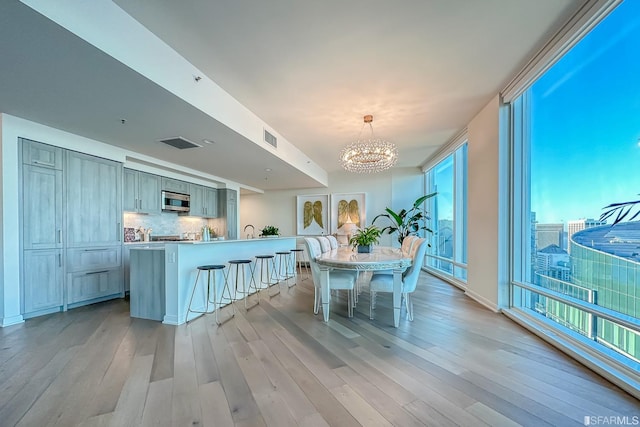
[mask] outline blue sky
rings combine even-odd
[[[531,206],[540,223],[564,222],[581,218],[599,218],[603,207],[611,203],[639,199],[640,187],[640,0],[626,0],[532,86]]]

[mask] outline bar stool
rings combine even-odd
[[[267,290],[274,285],[278,284],[278,281],[272,282],[273,274],[275,270],[274,260],[275,256],[273,255],[256,255],[256,262],[254,265],[254,272],[251,274],[254,274],[257,267],[258,259],[260,262],[260,285],[265,284],[267,285]],[[277,296],[280,292],[279,286],[275,294],[268,293],[269,297]],[[273,271],[269,268],[273,265]],[[265,271],[266,273],[266,282],[265,279]]]
[[[274,265],[277,269],[277,276],[278,282],[282,280],[286,281],[293,276],[289,274],[291,262],[291,251],[277,251],[275,256]],[[288,286],[291,287],[295,285],[295,281],[293,285],[289,284]]]
[[[198,271],[196,277],[187,311],[185,318],[185,322],[188,323],[189,319],[189,313],[212,314],[215,310],[216,318],[216,322],[220,324],[218,320],[218,307],[216,298],[217,294],[216,283],[216,270],[224,270],[225,266],[223,265],[204,265],[196,267]],[[200,273],[204,271],[207,275],[207,281],[205,307],[204,311],[192,309],[193,298],[198,284]],[[212,312],[209,308],[210,303],[214,305]],[[210,298],[213,292],[213,300]],[[235,308],[234,313],[235,315]]]
[[[253,305],[259,304],[260,298],[259,290],[256,284],[253,274],[252,261],[248,259],[229,260],[229,269],[225,281],[225,287],[229,288],[229,278],[233,266],[235,266],[235,289],[234,300],[238,300],[235,297],[239,291],[244,297],[244,301],[245,309],[248,309],[247,302],[251,289],[252,284],[253,282],[253,287],[257,294],[258,302]],[[238,291],[238,280],[241,271],[242,273],[242,290]],[[247,277],[246,268],[249,268],[249,283],[247,287]]]
[[[291,255],[294,275],[296,275],[298,271],[301,276],[302,274],[302,263],[304,255],[304,249],[296,248],[291,250]],[[308,274],[308,269],[307,272]]]

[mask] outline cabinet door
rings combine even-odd
[[[63,302],[63,275],[62,250],[58,249],[51,250],[28,250],[23,252],[23,291],[24,313],[29,313],[62,306]]]
[[[67,247],[99,246],[116,245],[120,244],[122,231],[121,226],[122,217],[121,204],[121,179],[122,167],[119,163],[76,152],[68,151],[67,155],[66,176],[67,202]]]
[[[190,188],[190,184],[187,182],[170,178],[164,177],[162,179],[162,190],[170,191],[183,194],[189,194]]]
[[[62,170],[62,149],[60,148],[37,142],[24,139],[22,140],[23,158],[23,163],[43,167]]]
[[[227,239],[234,240],[238,238],[237,231],[237,203],[235,197],[231,197],[227,199],[227,211],[226,215],[227,231]],[[232,190],[235,193],[236,192]]]
[[[217,189],[205,187],[204,190],[205,200],[204,211],[205,217],[210,218],[218,218],[217,197]]]
[[[138,191],[139,206],[138,211],[142,213],[159,214],[161,213],[161,177],[159,176],[139,171],[138,184],[139,182]]]
[[[70,278],[69,285],[68,304],[74,304],[107,296],[118,294],[122,292],[122,269],[114,269],[110,270],[104,270],[80,273],[69,274]]]
[[[138,203],[138,172],[133,170],[127,169],[123,169],[123,211],[136,212],[139,206]]]
[[[189,216],[204,216],[204,187],[196,184],[190,184],[190,209]]]
[[[22,206],[23,224],[23,249],[41,249],[62,248],[62,171],[29,165],[23,165],[23,202]]]

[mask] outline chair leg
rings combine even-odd
[[[375,293],[371,291],[370,295],[369,314],[370,320],[372,320],[374,319],[373,315],[374,303],[374,297]]]
[[[353,317],[353,289],[349,289],[348,291],[347,289],[348,303],[348,316],[349,318]]]
[[[412,321],[414,320],[413,315],[413,304],[412,300],[411,295],[412,294],[408,293],[406,294],[405,295],[405,300],[407,308],[407,312],[409,320]]]
[[[320,306],[320,301],[318,288],[316,287],[314,287],[314,314],[318,314]]]

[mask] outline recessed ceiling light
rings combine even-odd
[[[203,139],[202,142],[208,144],[213,144],[216,142],[207,139]]]
[[[271,172],[273,170],[270,168],[265,168],[266,173],[267,172]]]

